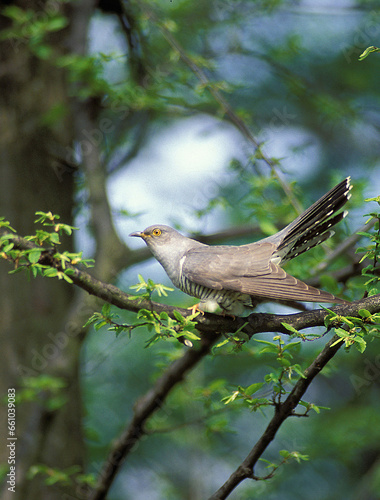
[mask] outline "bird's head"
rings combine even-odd
[[[165,267],[169,263],[178,262],[183,256],[186,251],[195,247],[202,246],[204,245],[202,243],[186,237],[171,227],[164,225],[152,225],[140,232],[132,232],[129,236],[142,238],[158,261]]]
[[[158,261],[161,263],[170,275],[169,268],[179,261],[186,251],[195,246],[200,245],[201,244],[184,236],[174,229],[165,225],[152,225],[140,232],[132,232],[129,236],[142,238]]]
[[[152,225],[142,231],[133,232],[128,236],[135,237],[139,237],[143,239],[148,246],[154,248],[165,245],[175,239],[184,237],[174,229],[168,226],[164,225]]]

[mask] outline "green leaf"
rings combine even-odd
[[[367,344],[365,340],[361,337],[357,335],[354,339],[355,343],[355,346],[360,353],[363,353],[366,349]]]
[[[102,306],[101,314],[102,313],[105,317],[109,316],[111,309],[111,304],[107,302]]]
[[[249,396],[253,394],[262,388],[264,384],[263,382],[258,382],[260,383],[254,383],[249,386],[244,390],[245,394],[249,395]]]
[[[72,284],[73,282],[73,281],[66,273],[62,273],[61,276],[66,282]]]
[[[48,236],[50,236],[50,242],[53,244],[60,244],[60,241],[58,233],[52,233]]]
[[[376,295],[380,293],[380,282],[368,288],[368,296],[370,297]]]
[[[229,339],[225,339],[215,345],[213,348],[213,352],[216,349],[221,347],[229,343],[230,342]]]
[[[356,234],[363,236],[364,236],[370,239],[374,237],[373,233],[368,232],[364,231],[358,231]]]
[[[16,268],[8,272],[8,274],[15,274],[21,272],[25,270],[25,267],[23,266]]]
[[[332,344],[331,345],[332,348],[334,346],[341,342],[343,342],[343,338],[340,338],[337,340]]]
[[[263,462],[267,464],[267,467],[265,468],[272,468],[276,469],[277,468],[277,464],[274,463],[268,460],[261,458],[259,458],[259,461]]]
[[[335,333],[342,338],[345,338],[350,336],[350,333],[346,330],[342,328],[335,328]]]
[[[36,264],[39,260],[42,252],[43,250],[41,249],[35,248],[28,251],[28,259],[32,264]]]
[[[347,318],[343,316],[340,316],[339,318],[341,322],[346,324],[350,329],[354,327],[354,323],[350,320]]]
[[[40,223],[45,223],[49,225],[53,224],[55,220],[60,218],[60,216],[56,214],[54,214],[50,211],[48,212],[39,211],[35,212],[35,215],[40,216],[33,222],[37,223],[42,222]],[[50,222],[45,222],[48,221]]]
[[[300,347],[301,343],[302,342],[298,341],[296,342],[292,342],[285,345],[284,345],[283,349],[284,351],[287,350],[298,349]]]
[[[238,396],[240,396],[240,391],[234,391],[232,395],[228,397],[222,399],[225,405],[229,404],[234,401],[235,401]]]
[[[361,316],[363,318],[367,318],[371,317],[371,313],[368,310],[364,309],[360,309],[358,312],[359,316]]]
[[[380,49],[374,46],[370,46],[366,48],[359,57],[358,60],[361,61],[365,59],[365,58],[369,56],[369,54],[375,52],[379,52],[380,50]]]
[[[289,368],[291,366],[291,362],[287,359],[283,357],[278,357],[277,360],[281,366],[283,366],[285,368]]]
[[[156,335],[156,334],[154,335],[146,341],[145,346],[145,348],[149,348],[150,347],[161,339],[160,335]]]
[[[105,320],[101,321],[100,322],[95,324],[94,327],[94,328],[97,332],[99,330],[104,326],[108,324],[109,323]]]
[[[9,251],[13,249],[14,245],[14,243],[10,242],[12,243],[9,243],[2,248],[2,250],[4,253],[8,253]]]
[[[200,337],[196,334],[195,333],[188,330],[184,330],[183,332],[180,332],[180,335],[183,335],[190,339],[195,340],[200,340]]]
[[[376,196],[378,197],[369,198],[365,199],[366,202],[373,201],[374,201],[380,204],[380,196]],[[377,218],[378,216],[378,214],[376,213],[374,214],[370,214]],[[378,52],[380,49],[377,48],[377,50]],[[377,47],[369,47],[371,48],[375,48]],[[368,50],[367,48],[366,50]]]
[[[55,16],[55,17],[49,20],[45,25],[46,29],[50,31],[57,31],[62,29],[67,26],[68,22],[68,18],[61,16]]]
[[[297,335],[301,335],[300,332],[291,325],[287,323],[283,322],[281,322],[282,326],[292,333],[296,334]]]
[[[272,347],[275,347],[277,351],[277,346],[278,345],[272,342],[259,339],[254,339],[255,342],[264,344],[268,345]]]
[[[4,217],[0,217],[0,227],[6,228],[7,229],[13,232],[16,232],[16,230],[10,226],[10,225],[9,221],[5,220],[5,218]],[[12,235],[5,235],[2,237],[9,237]]]
[[[300,463],[302,461],[308,461],[310,456],[302,454],[296,451],[292,451],[294,452],[291,452],[291,458],[295,459],[298,462],[296,463]]]
[[[318,404],[318,406],[312,403],[306,402],[301,400],[300,402],[299,400],[299,405],[303,406],[304,407],[308,410],[312,409],[313,410],[317,413],[319,414],[320,412],[320,410],[330,410],[330,408],[329,407],[319,406]]]
[[[173,314],[174,316],[177,320],[178,321],[183,324],[185,322],[185,318],[176,310],[173,310]]]
[[[137,314],[137,319],[143,318],[147,320],[148,321],[154,321],[154,316],[152,312],[146,309],[140,309]]]
[[[306,376],[305,376],[303,371],[300,365],[299,364],[295,364],[294,366],[293,364],[291,368],[302,378],[306,379]]]
[[[86,322],[83,326],[83,328],[87,327],[96,322],[99,318],[98,313],[94,313]]]
[[[57,277],[58,275],[58,270],[54,268],[48,268],[43,271],[43,275],[47,277]]]

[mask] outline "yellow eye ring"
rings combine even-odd
[[[161,230],[157,228],[152,231],[153,236],[160,236],[161,234]]]

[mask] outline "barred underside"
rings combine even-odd
[[[202,302],[209,301],[216,301],[221,308],[226,312],[235,308],[235,304],[238,303],[248,307],[251,305],[251,300],[248,295],[232,290],[224,290],[212,289],[191,281],[185,277],[181,275],[180,286],[181,290],[189,295],[199,298]]]

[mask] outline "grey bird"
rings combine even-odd
[[[347,301],[311,286],[286,273],[280,266],[284,263],[326,240],[334,233],[330,228],[343,219],[348,212],[339,211],[350,197],[351,183],[348,177],[333,188],[287,226],[276,234],[256,242],[239,246],[210,246],[184,236],[171,227],[164,225],[153,225],[140,232],[131,233],[130,236],[141,237],[164,269],[175,286],[189,295],[199,298],[203,303],[210,300],[216,302],[224,313],[239,316],[248,308],[252,308],[257,302],[257,298],[261,298],[278,300],[345,304]]]

